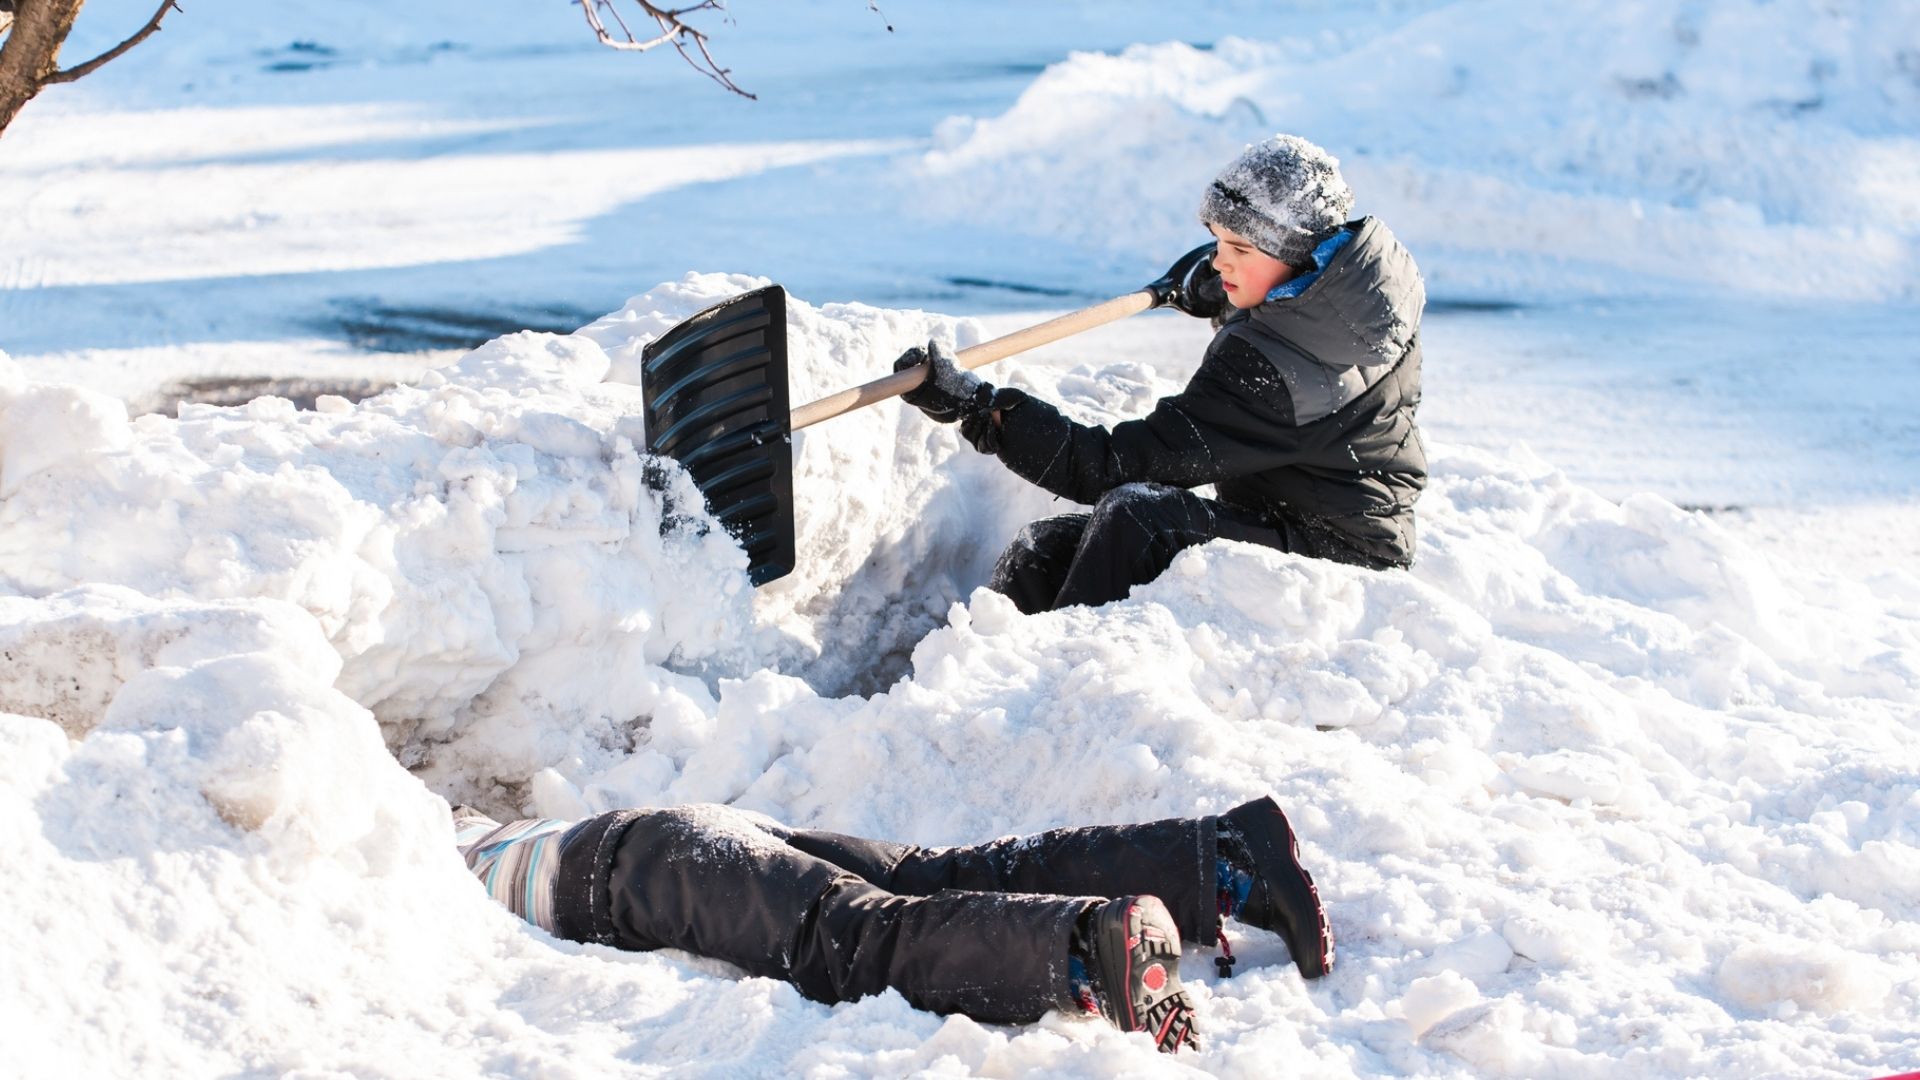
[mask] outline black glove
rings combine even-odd
[[[1213,319],[1219,317],[1226,309],[1227,299],[1219,274],[1212,262],[1216,247],[1215,242],[1209,242],[1181,256],[1162,278],[1148,286],[1155,299],[1155,306],[1169,306],[1195,317]]]
[[[984,383],[976,393],[972,404],[963,414],[960,425],[961,437],[982,453],[997,454],[1000,447],[1001,425],[995,421],[995,413],[1003,414],[1027,400],[1027,393],[1012,387],[995,388]]]
[[[992,388],[970,372],[959,369],[935,342],[930,341],[925,348],[915,347],[904,352],[894,363],[894,371],[898,372],[924,364],[930,365],[929,377],[919,386],[901,395],[903,401],[920,409],[931,419],[940,423],[951,423],[961,419],[974,404],[976,392],[983,387],[991,394]]]

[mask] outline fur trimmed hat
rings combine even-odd
[[[1248,239],[1259,251],[1298,268],[1311,268],[1313,249],[1347,221],[1355,198],[1339,172],[1338,161],[1318,146],[1297,136],[1281,134],[1249,146],[1215,178],[1205,194],[1198,216],[1203,223],[1220,225]]]

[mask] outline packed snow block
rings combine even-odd
[[[1716,986],[1729,999],[1748,1010],[1786,1020],[1803,1008],[1823,1014],[1876,1008],[1893,988],[1881,961],[1843,949],[1806,943],[1752,942],[1736,946],[1720,962],[1715,973]]]
[[[1414,980],[1396,1003],[1414,1038],[1420,1038],[1441,1021],[1482,1000],[1480,992],[1471,980],[1455,972],[1445,971],[1440,974]]]
[[[1496,757],[1496,762],[1520,789],[1539,795],[1571,802],[1581,801],[1588,804],[1617,802],[1625,785],[1620,774],[1623,766],[1595,754],[1574,752],[1562,749],[1546,754],[1527,756],[1503,754]],[[1631,768],[1630,760],[1624,767]]]
[[[369,841],[377,854],[391,843],[379,835],[409,813],[435,818],[430,799],[387,756],[370,715],[332,688],[341,662],[311,616],[284,602],[267,600],[210,602],[151,599],[120,587],[90,586],[40,600],[0,596],[0,711],[52,721],[73,740],[92,740],[103,760],[140,763],[154,783],[116,797],[128,812],[154,799],[167,800],[169,784],[198,792],[221,820],[237,829],[266,835],[289,860],[332,853]],[[168,813],[155,804],[150,821],[135,829],[111,814],[87,826],[101,845],[132,850]],[[360,858],[363,869],[380,859]]]
[[[207,602],[152,599],[124,586],[87,585],[39,599],[0,595],[0,711],[53,720],[72,738],[82,738],[105,718],[108,707],[128,681],[154,668],[187,668],[204,661],[240,654],[300,655],[314,677],[329,685],[341,666],[336,653],[309,651],[316,628],[310,616],[292,605],[274,601]]]
[[[28,382],[22,369],[0,352],[0,500],[13,496],[32,475],[63,462],[83,463],[96,456],[124,449],[130,442],[126,405],[115,398],[79,387],[41,385]]]

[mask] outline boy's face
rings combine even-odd
[[[1231,230],[1209,222],[1208,227],[1218,241],[1213,263],[1220,274],[1229,303],[1238,308],[1251,308],[1263,302],[1272,289],[1295,276],[1295,271],[1286,264],[1256,249],[1251,242]]]

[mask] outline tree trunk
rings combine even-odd
[[[15,0],[14,20],[10,33],[0,45],[0,134],[4,131],[25,104],[40,92],[47,80],[58,72],[58,55],[83,4],[83,0]]]

